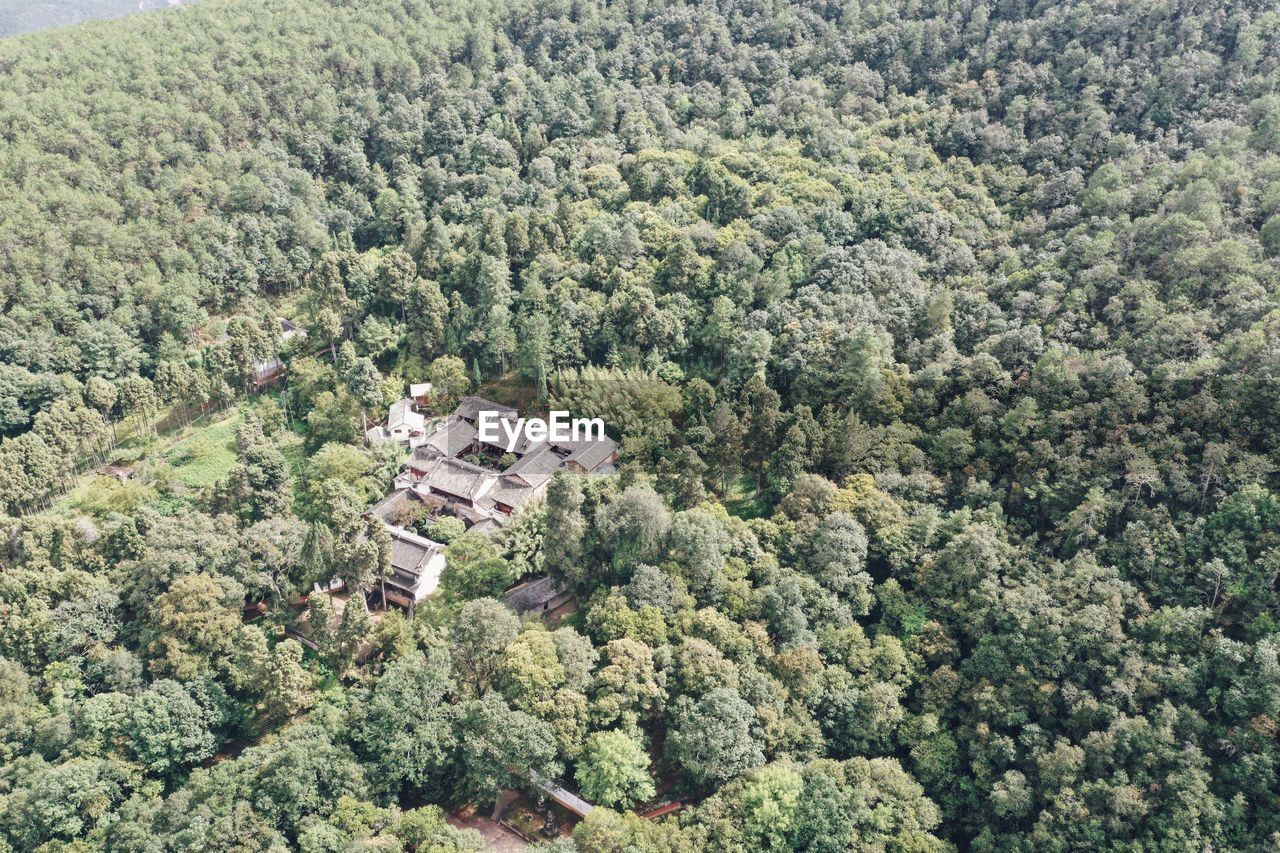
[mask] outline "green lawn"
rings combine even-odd
[[[137,480],[121,483],[109,476],[101,476],[93,471],[82,474],[66,495],[54,504],[52,511],[71,518],[80,513],[104,519],[113,513],[131,514],[136,512],[138,506],[152,503],[156,497],[155,490]]]
[[[198,497],[199,491],[214,485],[225,477],[237,461],[235,441],[236,431],[242,420],[241,406],[237,405],[224,412],[214,411],[185,427],[155,435],[145,429],[137,418],[117,426],[120,442],[110,458],[131,464],[137,474],[135,479],[122,484],[110,477],[97,475],[96,469],[83,473],[67,494],[55,503],[55,510],[65,513],[82,513],[102,519],[113,513],[129,514],[145,504],[163,511],[179,511]],[[305,463],[303,440],[298,436],[287,432],[281,437],[280,446],[296,479]]]
[[[756,494],[754,476],[750,474],[744,474],[736,480],[729,483],[725,502],[727,508],[731,514],[745,520],[762,517],[765,513],[765,505],[762,497]]]
[[[118,445],[108,458],[132,465],[137,473],[136,479],[121,484],[111,477],[98,475],[96,468],[84,472],[65,496],[55,503],[54,510],[60,512],[79,512],[98,517],[105,517],[112,513],[132,513],[141,505],[156,505],[160,497],[157,486],[166,482],[175,482],[190,489],[200,489],[210,486],[226,475],[235,462],[235,431],[241,420],[239,409],[234,408],[226,412],[215,412],[182,429],[155,435],[145,429],[139,419],[133,418],[117,425]],[[170,498],[182,499],[180,494]]]
[[[235,433],[241,421],[241,414],[236,408],[224,413],[215,413],[178,432],[161,458],[172,467],[175,479],[192,488],[209,487],[225,476],[236,462]]]

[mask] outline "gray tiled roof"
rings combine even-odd
[[[423,426],[424,416],[414,410],[412,400],[405,398],[398,401],[390,407],[387,425],[388,430],[406,424],[415,429],[419,429]]]
[[[277,318],[280,327],[282,340],[287,341],[297,338],[308,338],[308,331],[295,323],[282,317]]]
[[[538,443],[532,442],[522,429],[515,434],[516,441],[510,452],[520,455],[528,454],[538,447]],[[502,452],[506,452],[509,441],[508,431],[500,423],[497,427],[497,439],[492,441],[485,441],[479,437],[479,431],[477,431],[477,439],[482,443]],[[516,430],[514,419],[504,418],[504,422],[510,425],[512,431]]]
[[[476,436],[476,429],[470,424],[458,417],[450,417],[438,427],[419,449],[430,448],[447,457],[455,457],[466,451],[474,444]]]
[[[458,416],[473,421],[477,419],[480,411],[496,411],[503,417],[514,419],[518,417],[518,410],[478,396],[467,396],[460,399],[454,413]]]
[[[388,524],[386,527],[392,539],[392,565],[394,569],[416,576],[422,567],[433,554],[442,551],[444,546],[405,529]]]
[[[392,540],[392,572],[387,582],[409,592],[418,602],[437,589],[444,560],[444,546],[408,530],[386,523],[386,529]]]
[[[267,359],[258,360],[254,360],[252,365],[253,377],[255,380],[259,380],[278,370],[284,369],[282,360],[278,357],[273,356]]]
[[[504,504],[513,508],[519,508],[529,501],[534,495],[534,489],[515,478],[504,475],[499,478],[490,491],[486,494],[486,498]]]
[[[504,472],[504,477],[519,477],[524,483],[535,488],[543,484],[550,478],[560,465],[562,460],[558,457],[549,444],[541,443],[522,457]]]
[[[501,528],[500,523],[493,518],[485,517],[476,521],[468,530],[472,532],[480,533],[488,535]]]
[[[411,490],[416,497],[433,507],[442,506],[472,524],[495,528],[509,521],[511,515],[537,499],[548,480],[572,461],[588,472],[602,473],[608,470],[607,462],[620,446],[611,438],[529,442],[523,435],[516,449],[517,460],[502,473],[461,459],[478,444],[478,429],[466,419],[475,419],[481,411],[497,411],[502,417],[518,417],[516,410],[477,396],[463,397],[453,415],[438,424],[424,443],[416,447],[405,467],[395,478],[394,488]]]
[[[605,439],[595,441],[580,447],[567,457],[566,462],[575,462],[588,471],[592,471],[607,460],[618,448],[618,443],[606,437]]]
[[[545,576],[521,584],[508,591],[504,596],[504,603],[513,610],[520,614],[541,606],[564,592],[563,588],[556,580],[549,576]]]
[[[390,518],[410,501],[413,500],[408,489],[396,489],[366,511],[369,515],[373,515],[385,521]]]
[[[423,480],[425,484],[462,498],[474,499],[480,495],[497,475],[491,471],[461,460],[441,457],[432,463]]]
[[[551,781],[534,770],[529,769],[529,777],[534,784],[555,802],[572,812],[582,817],[586,817],[593,809],[593,805]]]

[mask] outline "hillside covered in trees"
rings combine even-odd
[[[1262,850],[1280,841],[1280,10],[1269,2],[801,2],[207,0],[177,9],[0,41],[0,850],[478,850],[480,837],[444,819],[539,777],[560,780],[598,807],[545,851]],[[442,589],[413,615],[365,613],[358,590],[386,573],[386,545],[362,512],[385,495],[402,456],[363,440],[367,422],[424,379],[446,404],[475,390],[602,418],[622,447],[616,474],[553,477],[545,500],[489,538],[439,518],[421,530],[448,547]],[[519,617],[500,601],[511,584],[546,572],[574,593],[577,610],[559,622]],[[337,575],[355,591],[340,612],[313,585]],[[279,354],[287,380],[261,389],[259,367]],[[283,342],[278,317],[294,319],[309,336]],[[659,819],[637,813],[670,800],[684,807]]]

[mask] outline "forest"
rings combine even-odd
[[[173,9],[0,40],[0,851],[478,851],[486,842],[456,816],[488,815],[502,792],[553,779],[596,807],[529,848],[540,852],[1250,850],[1280,847],[1280,6],[1261,0],[847,0],[369,0],[203,0]],[[439,591],[409,615],[359,606],[389,570],[386,537],[365,512],[385,496],[405,453],[365,441],[366,426],[424,380],[445,411],[466,394],[602,419],[622,451],[608,476],[554,475],[543,500],[489,536],[449,518],[419,522],[449,557]],[[547,574],[574,595],[564,619],[518,616],[502,600],[514,583]],[[352,593],[343,608],[315,586],[337,576]],[[263,386],[258,369],[278,355],[285,379]],[[305,339],[282,340],[281,316],[308,330]]]

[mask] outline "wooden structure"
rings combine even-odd
[[[565,604],[573,597],[572,592],[564,588],[551,576],[544,576],[520,584],[504,593],[504,603],[519,615],[530,613],[544,614]]]
[[[528,771],[527,777],[531,783],[551,800],[576,815],[584,818],[594,809],[593,805],[559,786],[536,771],[532,769]]]
[[[122,483],[135,479],[136,473],[131,467],[119,462],[113,462],[98,468],[98,473],[103,476],[110,476]]]
[[[409,489],[428,506],[453,513],[472,525],[483,524],[487,528],[498,528],[527,507],[541,500],[554,473],[563,470],[586,475],[612,473],[619,449],[618,442],[606,437],[532,440],[522,431],[509,452],[506,441],[482,440],[476,425],[481,413],[491,413],[512,424],[519,418],[517,410],[476,396],[463,397],[450,417],[429,424],[426,436],[407,439],[414,452],[394,482],[394,489]],[[386,430],[387,438],[400,438],[392,430],[398,412],[394,408]],[[408,397],[397,404],[401,419],[412,402]]]
[[[653,819],[678,811],[683,808],[683,803],[677,801],[664,804],[640,814],[640,818]]]
[[[420,383],[411,383],[409,387],[409,396],[419,407],[426,407],[431,404],[433,393],[433,385],[430,381]]]
[[[285,373],[285,365],[279,357],[274,356],[268,359],[255,360],[252,365],[251,382],[255,389],[259,389],[278,381]]]
[[[415,449],[427,439],[426,418],[417,408],[413,400],[408,397],[398,401],[390,407],[386,424],[383,428],[388,439],[396,441]]]
[[[379,588],[385,591],[385,604],[394,604],[412,612],[414,607],[437,589],[446,562],[443,545],[405,529],[383,522],[392,540],[392,573]]]

